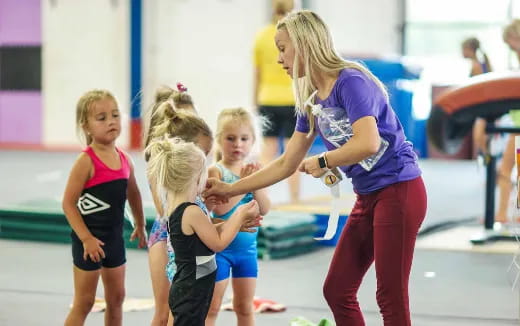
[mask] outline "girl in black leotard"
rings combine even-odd
[[[234,238],[242,226],[250,227],[258,224],[258,204],[254,201],[240,207],[235,214],[224,223],[216,225],[212,223],[208,215],[194,203],[196,197],[204,188],[207,176],[206,165],[206,156],[196,144],[183,142],[177,138],[172,139],[159,139],[152,141],[146,149],[146,153],[150,155],[147,171],[150,182],[166,195],[164,211],[169,218],[169,231],[172,247],[176,254],[175,259],[177,270],[170,289],[169,304],[176,326],[191,325],[203,325],[207,314],[213,293],[216,271],[215,252],[225,249]]]

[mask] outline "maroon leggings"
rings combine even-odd
[[[333,313],[337,326],[361,326],[365,324],[357,299],[357,293],[363,277],[374,260],[375,262],[377,285],[377,300],[385,325],[405,326],[411,325],[408,294],[408,284],[417,233],[425,215],[427,199],[422,177],[412,180],[398,183],[366,195],[358,195],[357,199],[336,248],[323,289],[325,298]]]

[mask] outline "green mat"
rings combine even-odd
[[[278,259],[307,253],[317,249],[317,244],[314,239],[314,235],[318,228],[316,224],[316,217],[308,213],[304,213],[281,211],[272,211],[263,218],[262,226],[259,230],[258,241],[258,257],[262,259]]]
[[[312,236],[302,236],[298,237],[291,237],[284,239],[279,239],[274,241],[264,238],[259,237],[257,242],[258,248],[264,248],[272,250],[281,250],[301,246],[314,245],[316,241]]]
[[[290,321],[290,326],[333,326],[336,324],[331,321],[327,319],[322,319],[316,324],[302,317],[296,317]]]
[[[0,207],[0,238],[5,238],[22,240],[64,243],[70,243],[70,237],[71,229],[61,208],[61,202],[53,199],[43,198]],[[264,217],[263,226],[259,228],[258,245],[258,254],[259,258],[269,259],[282,258],[305,253],[316,249],[316,241],[312,238],[317,229],[315,216],[305,213],[299,213],[272,211]],[[130,242],[129,238],[133,229],[127,217],[124,226],[124,237],[127,248],[137,248],[137,241]],[[145,211],[147,232],[149,233],[155,219],[155,212],[154,207],[146,206]]]
[[[272,259],[278,259],[290,257],[305,254],[313,251],[319,248],[314,242],[313,244],[304,246],[293,247],[279,250],[273,249],[269,249],[258,247],[258,258],[267,260]]]
[[[63,243],[70,243],[70,237],[71,229],[66,219],[61,207],[61,202],[51,199],[37,199],[0,207],[0,238],[34,241],[39,241]],[[137,248],[137,241],[130,242],[129,238],[133,229],[128,219],[125,219],[124,230],[124,237],[127,248]],[[154,221],[155,217],[155,211],[153,207],[145,207],[146,223],[148,233]]]
[[[280,238],[286,238],[295,235],[306,234],[313,235],[317,231],[316,222],[316,216],[306,213],[279,211],[270,211],[264,218],[262,222],[262,226],[259,231],[259,237],[264,237],[273,240]]]

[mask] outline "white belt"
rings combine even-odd
[[[336,233],[339,220],[340,204],[340,190],[339,185],[343,178],[338,168],[337,167],[330,170],[320,177],[323,183],[328,186],[331,190],[332,200],[331,210],[326,231],[323,237],[315,237],[316,240],[329,240],[333,238]]]

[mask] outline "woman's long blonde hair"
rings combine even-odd
[[[167,202],[170,203],[179,195],[189,191],[191,186],[198,182],[199,185],[198,192],[202,191],[206,183],[206,156],[198,146],[191,142],[185,142],[179,138],[170,138],[165,137],[153,139],[146,148],[146,152],[149,153],[149,159],[147,167],[147,176],[149,181],[153,188],[160,192],[166,192]],[[170,204],[170,206],[164,208],[168,217],[173,209]]]
[[[377,84],[388,100],[388,94],[382,82],[376,77],[366,68],[359,63],[343,59],[337,52],[334,47],[332,37],[327,26],[321,18],[314,12],[307,10],[298,11],[290,13],[277,23],[277,29],[286,29],[295,50],[295,56],[293,64],[293,85],[296,101],[296,106],[298,114],[307,115],[310,126],[309,136],[314,133],[314,117],[310,106],[305,107],[304,102],[316,89],[312,82],[311,77],[316,73],[331,73],[340,71],[348,68],[357,69],[366,75]],[[305,70],[303,78],[298,78],[300,61],[302,62]]]

